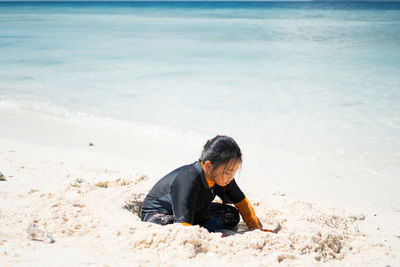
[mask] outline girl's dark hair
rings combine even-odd
[[[231,160],[236,159],[242,161],[242,156],[241,151],[238,145],[233,138],[227,136],[221,135],[217,135],[217,136],[207,141],[203,148],[200,159],[202,162],[209,161],[213,164],[214,169],[218,168],[222,164],[227,163]]]

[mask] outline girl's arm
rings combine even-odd
[[[235,206],[238,210],[249,229],[249,230],[260,229],[262,226],[257,217],[255,213],[254,209],[248,200],[246,196],[243,200],[238,203],[234,204]]]

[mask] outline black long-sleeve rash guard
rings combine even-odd
[[[145,198],[142,208],[142,213],[154,213],[152,212],[174,215],[175,222],[183,222],[193,224],[198,224],[208,219],[207,214],[208,208],[217,194],[224,202],[238,203],[246,197],[234,180],[224,187],[218,186],[216,183],[211,189],[208,184],[201,166],[200,160],[192,164],[183,166],[173,171],[165,176],[156,183]]]

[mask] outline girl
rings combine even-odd
[[[253,208],[245,196],[236,183],[234,177],[242,162],[242,156],[240,148],[235,141],[231,137],[218,135],[212,139],[207,141],[203,149],[200,160],[195,163],[178,168],[165,176],[156,183],[146,197],[143,204],[141,217],[142,221],[150,222],[164,225],[174,223],[181,223],[184,225],[199,225],[206,228],[209,232],[234,228],[240,221],[239,212],[250,230],[263,228],[257,217]],[[224,204],[216,203],[211,203],[217,194],[224,203],[233,203],[235,207]]]

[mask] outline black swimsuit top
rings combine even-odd
[[[173,171],[165,176],[156,183],[145,198],[142,208],[142,214],[147,213],[160,213],[174,215],[175,222],[183,222],[193,224],[198,224],[208,219],[207,212],[209,206],[217,194],[222,199],[224,203],[237,203],[243,200],[245,196],[236,183],[234,179],[227,185],[222,187],[215,184],[211,189],[208,184],[201,166],[200,160],[192,164],[183,166]]]

